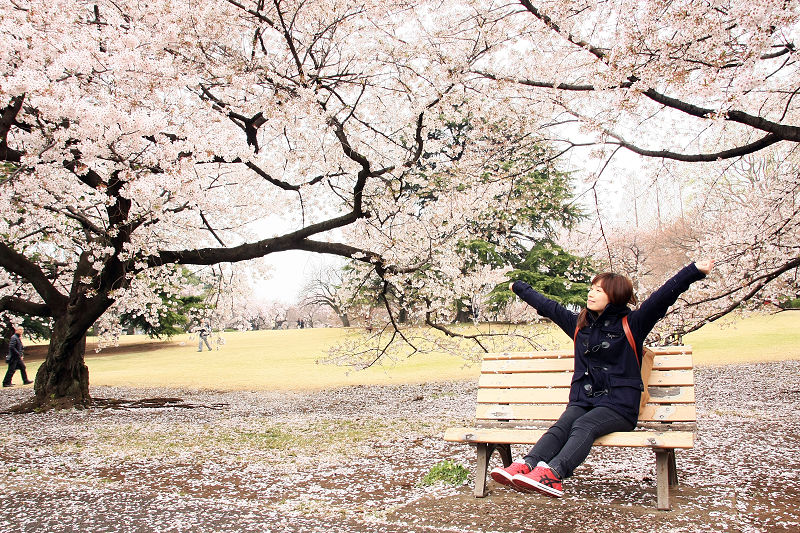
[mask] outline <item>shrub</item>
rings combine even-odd
[[[425,486],[429,486],[435,483],[440,482],[453,485],[460,485],[464,483],[468,476],[469,472],[467,468],[450,460],[445,460],[432,467],[428,473],[421,479],[421,485]]]

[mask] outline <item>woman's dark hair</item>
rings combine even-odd
[[[601,286],[608,297],[610,303],[619,306],[630,304],[636,305],[637,300],[633,290],[633,285],[630,279],[624,275],[608,272],[597,274],[592,280],[591,284]],[[587,317],[588,309],[584,308],[579,315],[577,326],[579,330],[587,324]]]

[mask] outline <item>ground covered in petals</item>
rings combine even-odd
[[[354,387],[318,392],[203,392],[190,390],[93,388],[98,406],[88,410],[70,410],[37,414],[2,414],[0,531],[200,532],[329,531],[349,532],[574,531],[800,531],[800,361],[697,368],[698,435],[695,449],[677,452],[680,486],[673,497],[673,511],[655,511],[655,461],[651,450],[597,448],[567,483],[563,500],[517,493],[490,482],[487,498],[474,499],[471,484],[421,486],[421,478],[436,464],[448,458],[474,471],[474,448],[443,442],[440,435],[446,426],[472,423],[476,385],[462,381],[423,385]],[[0,408],[4,410],[30,397],[31,388],[3,389]]]

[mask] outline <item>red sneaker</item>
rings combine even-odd
[[[535,490],[553,497],[563,497],[562,483],[561,479],[548,467],[544,466],[536,466],[531,473],[514,475],[512,479],[513,485],[521,490],[527,490],[525,491]]]
[[[517,475],[522,475],[527,474],[531,471],[529,466],[523,460],[517,460],[508,467],[506,468],[495,467],[490,473],[493,480],[499,483],[513,488],[517,488],[513,483],[512,479]]]

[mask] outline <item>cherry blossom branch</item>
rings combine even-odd
[[[783,124],[740,110],[729,110],[721,114],[716,110],[699,106],[664,94],[652,88],[638,91],[650,100],[693,117],[704,119],[718,116],[724,120],[744,125],[767,134],[759,140],[734,148],[706,154],[684,154],[666,150],[648,150],[623,140],[620,136],[611,134],[617,140],[619,145],[641,155],[673,159],[690,162],[700,162],[739,157],[755,152],[780,141],[800,142],[800,127]],[[528,0],[519,0],[522,6],[554,32],[562,36],[571,43],[587,51],[601,61],[608,63],[606,52],[600,48],[565,31],[552,19],[537,8]],[[572,84],[530,80],[515,80],[520,84],[540,88],[569,91],[593,91],[598,89],[594,86],[589,84]],[[630,75],[627,80],[610,89],[620,88],[627,89],[632,88],[640,80],[634,75]],[[763,55],[767,59],[795,51],[793,45],[786,44],[783,53]],[[476,72],[490,79],[498,79],[497,77],[485,72]]]
[[[395,319],[394,314],[389,303],[387,296],[389,284],[386,280],[383,280],[382,289],[380,297],[383,302],[393,329],[397,335],[399,335],[404,342],[413,349],[412,354],[419,351],[418,347],[408,339],[399,326]]]
[[[17,116],[22,108],[25,95],[21,95],[12,98],[10,104],[0,111],[0,161],[5,161],[17,163],[21,161],[22,152],[9,147],[7,142],[9,130],[15,125]]]
[[[203,223],[212,235],[221,246],[225,247],[225,243],[221,239],[216,232],[211,226],[202,210],[199,210],[199,214]]]
[[[645,149],[626,141],[619,135],[605,129],[601,130],[608,136],[616,140],[615,142],[611,141],[606,144],[614,144],[625,148],[632,152],[643,156],[669,159],[686,162],[712,162],[724,159],[729,159],[736,158],[755,153],[759,151],[785,139],[783,139],[774,134],[768,134],[754,142],[733,148],[709,153],[704,153],[688,154],[667,150],[655,150]]]
[[[733,148],[711,153],[687,154],[666,150],[650,150],[626,141],[623,137],[607,129],[601,130],[607,135],[615,139],[617,144],[639,155],[677,160],[687,162],[712,162],[721,159],[735,158],[757,152],[767,147],[784,140],[800,143],[800,127],[784,125],[736,110],[732,110],[723,114],[721,118],[767,132],[765,136],[751,143]],[[706,119],[716,114],[715,110],[701,107],[664,95],[652,89],[641,92],[653,101],[695,117]],[[509,81],[533,87],[569,91],[597,91],[594,85],[561,83],[523,79],[502,78],[484,71],[474,71],[485,78],[500,81]],[[608,88],[629,88],[633,86],[633,81]]]
[[[7,271],[18,275],[29,283],[51,309],[62,308],[66,307],[68,298],[62,294],[48,278],[38,265],[21,254],[4,242],[0,241],[0,266]]]
[[[50,307],[46,304],[32,302],[18,297],[10,296],[4,296],[0,298],[0,311],[9,311],[13,313],[32,316],[47,317],[53,316]]]
[[[780,267],[761,275],[748,280],[745,284],[723,293],[717,294],[711,297],[689,303],[688,306],[695,306],[720,300],[738,292],[747,287],[755,285],[755,289],[751,291],[741,298],[736,300],[725,310],[715,314],[712,321],[717,319],[734,310],[741,304],[749,300],[768,283],[785,273],[795,268],[800,267],[800,255],[790,260]],[[699,325],[694,329],[699,329]]]
[[[430,319],[430,312],[426,316],[425,323],[429,326],[439,331],[452,338],[462,338],[472,340],[486,353],[490,352],[480,341],[480,337],[496,335],[498,334],[480,334],[468,335],[457,333]]]

